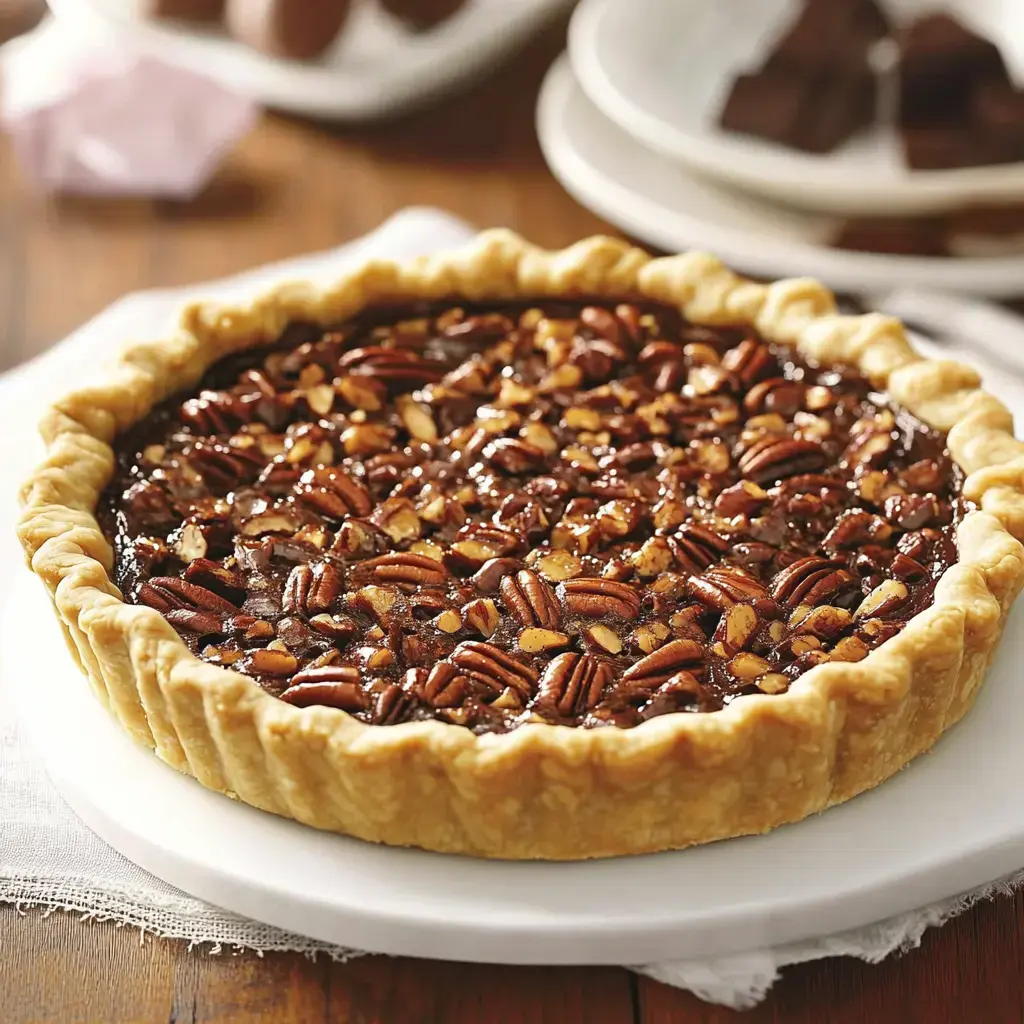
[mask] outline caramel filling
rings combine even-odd
[[[714,712],[745,693],[783,694],[796,677],[819,663],[860,661],[931,602],[935,583],[957,556],[953,528],[962,511],[959,473],[945,449],[944,437],[892,405],[855,371],[811,366],[745,330],[693,326],[670,308],[648,304],[544,301],[538,305],[382,308],[330,329],[294,324],[274,346],[225,359],[210,370],[195,395],[169,400],[117,441],[118,468],[101,504],[100,517],[116,549],[116,580],[127,600],[159,609],[199,657],[250,674],[270,693],[298,706],[331,705],[376,725],[434,718],[482,731],[508,731],[525,722],[629,727],[666,712]]]

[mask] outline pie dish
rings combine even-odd
[[[192,305],[172,338],[131,348],[105,380],[57,402],[42,423],[48,458],[23,488],[20,536],[33,570],[49,588],[71,649],[103,703],[137,741],[204,785],[279,815],[369,840],[486,857],[576,859],[663,850],[769,830],[853,797],[892,776],[970,710],[1024,574],[1024,446],[1013,439],[1011,415],[967,366],[919,357],[894,319],[841,316],[829,291],[809,279],[754,284],[703,253],[659,259],[605,237],[548,253],[497,230],[462,251],[403,264],[371,262],[326,290],[289,283],[243,307]]]

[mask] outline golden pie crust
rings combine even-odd
[[[577,859],[665,850],[771,829],[842,802],[882,782],[931,745],[972,707],[1024,573],[1024,445],[1013,438],[1010,411],[980,388],[976,371],[955,362],[924,359],[912,349],[899,322],[879,315],[839,316],[831,293],[813,280],[786,280],[763,286],[735,275],[713,257],[698,252],[659,260],[612,238],[595,237],[558,252],[544,252],[506,231],[491,231],[462,250],[403,263],[372,261],[323,291],[299,282],[281,286],[247,306],[193,305],[173,337],[129,348],[104,384],[77,391],[54,405],[41,424],[48,457],[23,487],[19,534],[32,569],[49,589],[71,649],[102,702],[136,741],[204,786],[305,824],[378,842],[495,858]],[[298,709],[271,696],[245,675],[196,659],[158,610],[125,603],[110,578],[112,551],[93,514],[113,470],[112,440],[164,399],[197,383],[207,367],[228,353],[273,340],[295,319],[335,324],[372,303],[446,299],[492,300],[567,296],[638,296],[674,305],[698,325],[752,325],[769,341],[793,345],[812,362],[852,365],[925,423],[948,433],[948,450],[966,474],[964,495],[978,506],[957,528],[958,560],[937,583],[932,604],[862,662],[821,664],[797,679],[785,695],[746,695],[716,713],[663,715],[633,729],[580,729],[530,723],[506,734],[478,734],[434,719],[391,726],[368,725],[326,706]]]

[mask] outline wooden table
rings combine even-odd
[[[212,955],[101,923],[82,923],[75,916],[0,909],[0,1023],[129,1021],[230,1022],[269,1020],[284,1024],[324,1021],[366,1024],[514,1022],[518,1024],[645,1024],[791,1021],[1007,1024],[1024,1020],[1024,896],[982,904],[943,929],[926,934],[922,949],[873,967],[842,958],[789,969],[764,1004],[745,1016],[704,1004],[692,996],[619,969],[513,968],[368,957],[344,965],[292,955]],[[311,250],[331,247],[371,229],[391,213],[409,204],[438,204],[481,226],[505,224],[543,244],[560,245],[607,226],[575,204],[548,175],[533,136],[533,106],[541,75],[565,39],[560,25],[483,87],[428,113],[385,127],[332,129],[268,115],[205,195],[191,204],[54,200],[33,195],[20,181],[3,140],[0,150],[0,369],[39,352],[126,291],[205,279]]]

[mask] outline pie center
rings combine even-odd
[[[545,302],[380,308],[329,329],[293,324],[274,346],[230,357],[212,367],[195,393],[165,402],[116,441],[117,468],[98,515],[115,549],[115,580],[127,600],[157,608],[200,658],[244,672],[287,703],[337,707],[368,723],[387,724],[434,718],[485,732],[505,732],[527,722],[627,728],[664,713],[713,712],[745,694],[780,694],[815,664],[860,661],[931,602],[935,583],[957,557],[954,528],[962,513],[961,478],[941,435],[891,403],[853,370],[814,367],[744,328],[697,327],[671,308],[651,303]]]

